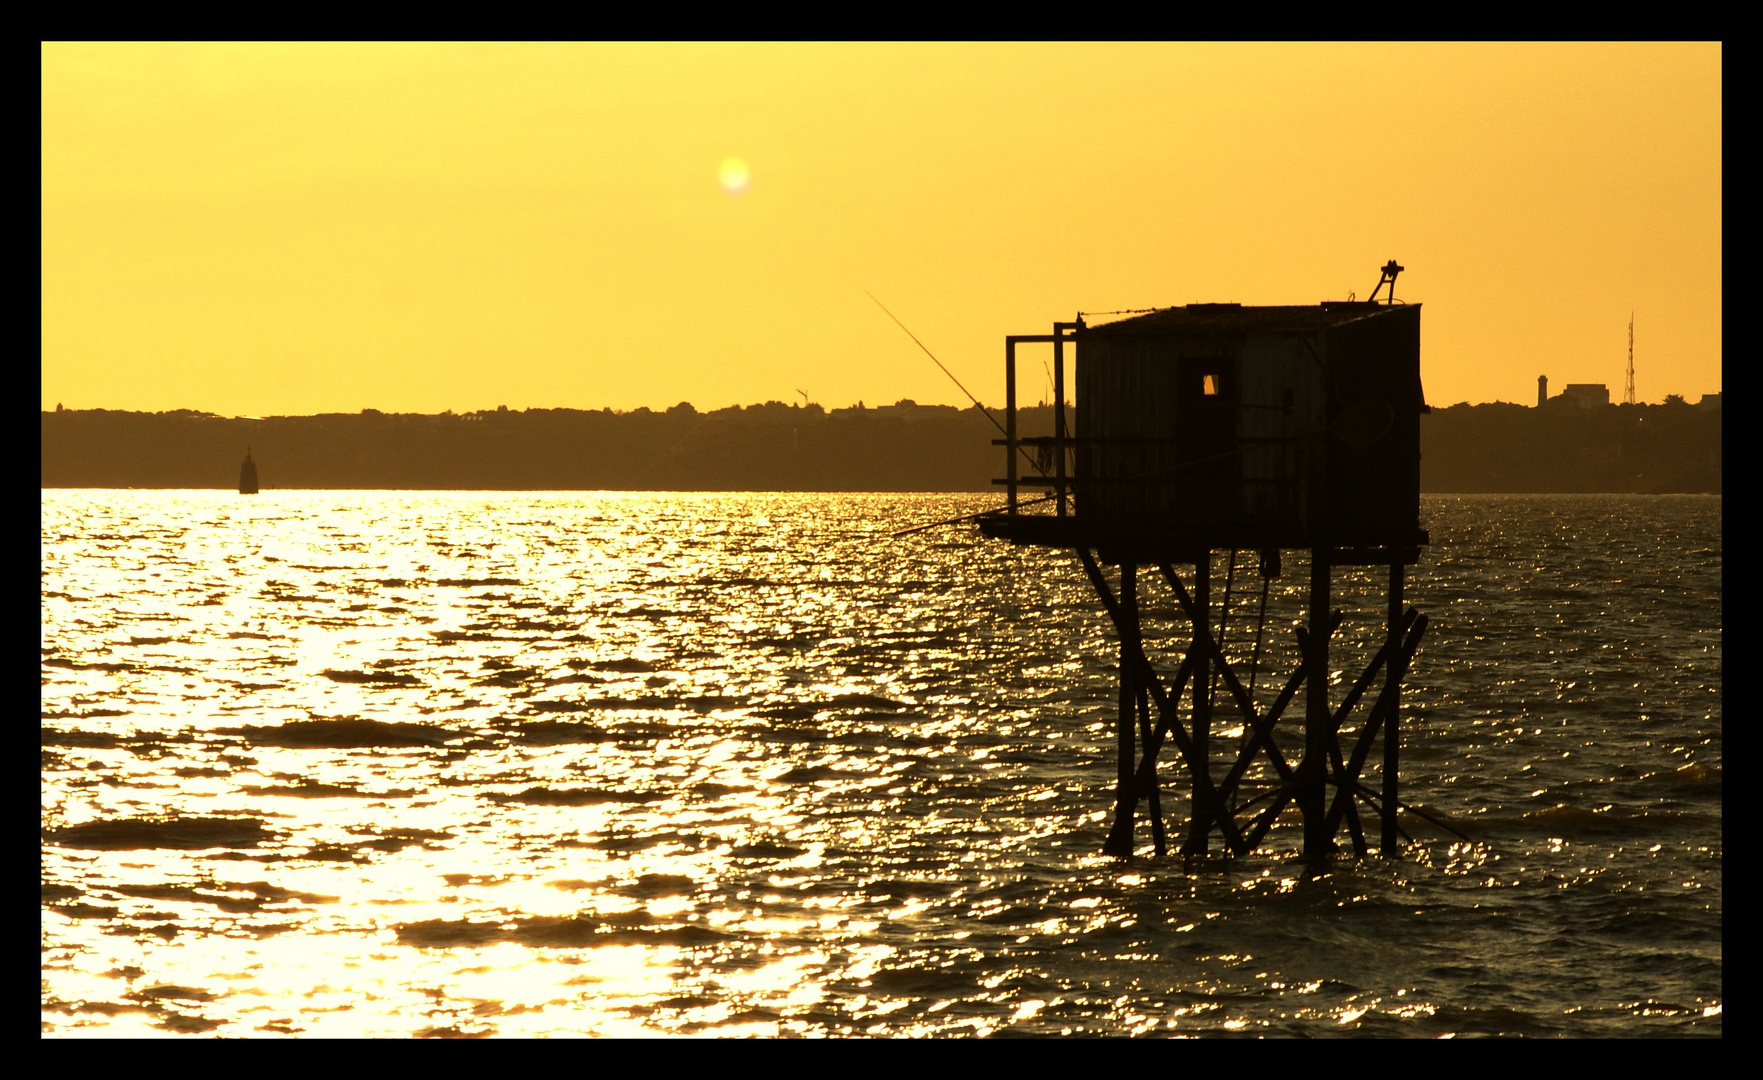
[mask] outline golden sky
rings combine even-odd
[[[967,403],[960,392],[864,294],[872,291],[986,403],[1003,401],[1002,336],[1045,331],[1073,314],[1211,301],[1274,305],[1368,296],[1388,258],[1403,263],[1397,298],[1424,304],[1421,365],[1429,402],[1535,401],[1536,376],[1623,388],[1633,310],[1638,401],[1721,390],[1722,50],[1718,44],[1635,44],[987,44],[727,45],[45,44],[42,52],[42,400],[44,408],[198,409],[231,415],[545,407],[721,406],[766,401]]]

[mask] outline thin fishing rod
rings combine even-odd
[[[1002,433],[1008,434],[1003,426],[992,415],[928,348],[878,299],[866,290],[866,294],[905,332],[962,391],[972,402],[994,425]]]
[[[1005,512],[1005,508],[996,508],[963,515],[893,532],[889,535],[895,538],[947,525],[955,524],[984,517],[1000,515]],[[1018,502],[1020,506],[1029,506],[1052,500],[1056,496],[1051,494]]]
[[[871,293],[865,290],[866,294],[918,345],[957,386],[1003,435],[1009,438],[1008,431],[949,370],[882,302]],[[1027,452],[1019,443],[1016,450],[1037,474],[1044,477],[1046,472]]]

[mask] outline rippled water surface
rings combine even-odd
[[[1404,692],[1403,797],[1469,835],[1468,842],[1407,814],[1402,857],[1302,861],[1294,815],[1251,858],[1153,859],[1146,830],[1130,863],[1099,854],[1112,814],[1117,643],[1072,553],[1011,548],[958,525],[890,539],[890,531],[987,507],[983,497],[706,494],[44,491],[42,507],[42,1031],[52,1034],[367,1035],[851,1035],[1108,1034],[1657,1035],[1721,1033],[1721,501],[1718,496],[1434,497],[1422,509],[1434,541],[1411,572],[1408,599],[1432,619]],[[1270,701],[1292,664],[1306,570],[1296,552],[1268,593],[1254,696]],[[1367,579],[1339,584],[1341,682],[1351,683],[1379,639],[1382,595]],[[1261,588],[1247,552],[1234,574],[1225,650],[1250,668]],[[1164,587],[1146,580],[1147,646],[1167,676],[1178,662]],[[1173,833],[1186,825],[1185,779],[1166,768],[1163,810]],[[1240,730],[1214,734],[1220,773]],[[1228,558],[1217,554],[1211,595],[1221,599]]]

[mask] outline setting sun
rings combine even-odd
[[[724,160],[719,169],[719,179],[723,188],[731,194],[739,194],[747,188],[750,177],[749,168],[743,159],[731,156]]]

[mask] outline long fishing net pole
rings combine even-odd
[[[955,384],[993,424],[1002,433],[1008,435],[1004,427],[953,374],[880,300],[866,290],[866,295],[880,307],[919,347]]]
[[[1008,431],[934,354],[873,293],[865,289],[865,294],[907,334],[914,342],[955,384],[972,403],[1006,438],[1010,438]],[[973,515],[966,515],[950,520],[912,528],[893,535],[897,536],[945,524],[950,524],[991,513],[996,511],[988,511]],[[1045,477],[1047,471],[1019,444],[1014,448],[1038,475]],[[1034,503],[1047,501],[1055,496],[1048,496],[1028,501]]]

